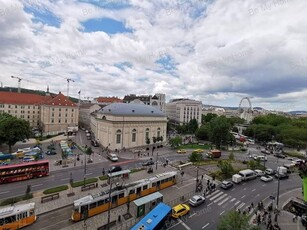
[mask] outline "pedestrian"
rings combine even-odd
[[[103,167],[102,172],[103,177],[105,174],[105,169]]]
[[[260,215],[257,215],[257,223],[259,226],[261,222],[261,218]]]
[[[204,176],[203,174],[201,177],[202,181],[204,177]]]
[[[293,217],[293,222],[296,222],[297,218],[296,214],[294,214]]]
[[[238,208],[238,213],[241,214],[240,208],[239,210]]]
[[[207,186],[209,186],[210,182],[210,180],[207,181]]]
[[[251,208],[254,208],[254,205],[252,201],[251,206]]]

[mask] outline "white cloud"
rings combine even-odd
[[[122,97],[126,94],[133,93],[141,94],[166,93],[168,99],[176,97],[190,97],[201,100],[205,104],[238,105],[242,96],[252,97],[256,105],[282,106],[284,101],[291,100],[296,108],[307,109],[303,100],[306,96],[307,84],[306,74],[307,70],[307,56],[305,52],[307,48],[307,24],[304,13],[307,9],[307,2],[300,0],[269,1],[257,0],[239,0],[235,1],[221,0],[211,1],[183,0],[162,1],[129,0],[131,6],[118,9],[102,8],[84,2],[72,1],[10,1],[0,0],[0,57],[1,81],[5,85],[16,86],[17,82],[9,77],[13,74],[40,84],[23,81],[21,85],[37,89],[45,89],[48,83],[52,91],[66,91],[66,77],[77,80],[69,86],[71,95],[76,96],[80,88],[84,97],[92,97],[105,95]],[[129,33],[108,34],[102,31],[96,32],[85,32],[82,23],[88,19],[108,18],[120,21],[133,31]],[[42,14],[50,12],[59,19],[60,26],[56,27],[42,21],[37,22],[35,13],[26,12],[25,6],[39,10]],[[157,72],[162,69],[155,61],[168,54],[175,64],[174,76],[167,71]],[[133,64],[124,70],[118,69],[115,64],[126,62]],[[54,72],[56,76],[43,71]]]

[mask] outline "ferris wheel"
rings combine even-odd
[[[251,102],[249,98],[247,97],[243,97],[240,102],[239,104],[238,111],[240,118],[244,119],[245,120],[249,123],[252,121],[253,117],[253,110]]]

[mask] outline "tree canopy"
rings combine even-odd
[[[4,143],[8,145],[9,147],[9,152],[12,152],[12,146],[16,144],[16,142],[24,140],[29,138],[31,134],[31,130],[29,122],[10,115],[3,113],[5,114],[0,114],[0,143]]]
[[[250,226],[249,221],[249,217],[236,211],[229,211],[224,215],[221,217],[220,217],[217,228],[219,230],[259,230],[261,229],[257,226]]]

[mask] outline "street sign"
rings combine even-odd
[[[275,200],[275,197],[274,196],[270,196],[270,199]]]

